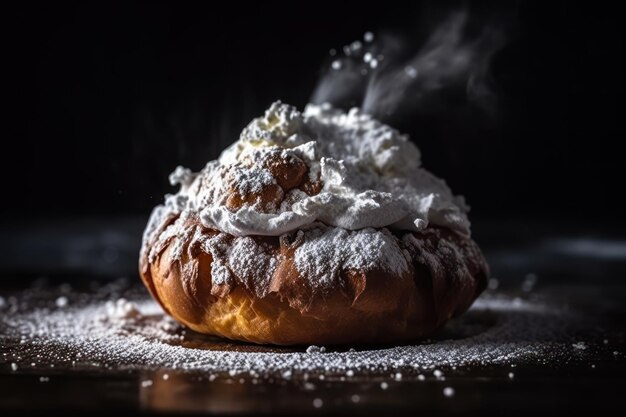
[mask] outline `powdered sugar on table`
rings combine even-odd
[[[593,359],[602,350],[615,350],[615,345],[602,343],[607,335],[593,325],[568,312],[541,302],[489,292],[483,295],[465,315],[451,322],[432,339],[401,346],[367,347],[358,346],[285,348],[238,344],[197,334],[185,329],[163,313],[159,306],[138,289],[126,290],[108,284],[89,293],[65,292],[68,303],[60,307],[54,302],[60,294],[54,289],[31,289],[5,298],[0,317],[1,361],[18,369],[29,368],[70,367],[78,369],[102,369],[107,371],[168,369],[214,375],[283,378],[317,377],[321,378],[370,377],[423,379],[424,375],[435,378],[433,371],[442,375],[478,367],[505,367],[507,376],[510,367],[529,365],[562,365],[568,362]],[[572,345],[584,343],[586,349],[578,349]]]

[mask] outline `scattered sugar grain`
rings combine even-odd
[[[455,395],[455,391],[454,388],[450,387],[445,387],[443,390],[443,395],[447,397],[451,397]]]
[[[59,308],[63,308],[67,306],[68,304],[68,298],[64,296],[59,296],[55,301],[56,306]]]

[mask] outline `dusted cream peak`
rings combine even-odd
[[[292,106],[278,102],[272,104],[263,117],[255,119],[243,130],[239,139],[223,152],[217,160],[209,162],[198,174],[179,166],[170,177],[170,183],[182,185],[178,194],[166,196],[165,206],[153,212],[153,221],[158,222],[163,215],[191,211],[197,214],[205,227],[237,236],[260,235],[277,236],[317,222],[350,230],[385,227],[398,230],[421,231],[430,224],[446,227],[464,235],[470,234],[463,197],[455,197],[445,182],[421,167],[419,149],[404,135],[355,108],[346,113],[329,105],[308,105],[302,113]],[[282,175],[273,170],[279,160],[288,162],[289,170]]]

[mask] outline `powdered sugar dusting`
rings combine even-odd
[[[230,249],[228,237],[223,234],[219,234],[208,240],[206,246],[207,251],[212,255],[211,272],[211,279],[213,284],[218,285],[229,285],[233,282],[234,278],[228,266],[228,254]]]
[[[401,276],[407,272],[409,267],[403,252],[398,245],[397,240],[386,229],[378,230],[370,228],[354,231],[348,231],[344,229],[321,226],[301,234],[304,238],[302,244],[295,252],[295,264],[301,275],[307,278],[317,286],[323,288],[329,288],[335,285],[341,270],[354,270],[368,272],[378,268],[392,272],[397,276]]]
[[[275,179],[267,169],[263,169],[258,167],[246,168],[236,164],[233,168],[233,175],[236,181],[233,181],[235,189],[242,194],[257,193],[261,192],[264,186],[277,183]]]
[[[277,265],[277,260],[275,256],[270,256],[260,243],[249,237],[242,237],[234,239],[228,255],[228,261],[230,268],[237,276],[242,277],[247,288],[261,297],[265,296],[268,289],[270,280],[273,275]]]
[[[240,345],[235,346],[187,330],[163,313],[156,303],[137,292],[114,292],[116,298],[110,299],[110,291],[101,287],[95,294],[65,293],[70,301],[64,309],[56,307],[54,301],[59,294],[42,290],[31,290],[6,298],[6,309],[0,317],[0,345],[3,353],[0,362],[14,364],[13,369],[32,368],[31,361],[39,367],[64,366],[117,370],[132,369],[169,369],[233,376],[246,376],[282,378],[287,374],[289,378],[316,377],[332,378],[374,376],[396,381],[398,372],[402,380],[419,379],[419,375],[435,378],[434,371],[447,377],[468,368],[506,366],[502,374],[504,379],[511,367],[526,364],[561,366],[566,363],[597,358],[601,354],[615,350],[619,337],[613,334],[608,345],[603,344],[608,335],[599,331],[597,323],[586,322],[566,311],[538,301],[524,300],[514,304],[512,295],[484,294],[466,314],[454,320],[432,340],[402,346],[360,349],[326,349],[311,347],[299,350]],[[134,311],[138,314],[110,314],[111,302],[123,312]],[[584,343],[586,349],[573,349],[571,345]],[[117,301],[120,297],[128,301]]]
[[[399,278],[412,273],[412,260],[417,259],[435,273],[439,273],[443,261],[455,268],[458,277],[473,277],[463,259],[482,259],[479,253],[462,253],[444,239],[438,241],[437,255],[433,255],[433,248],[424,246],[426,242],[415,238],[409,233],[402,238],[395,235],[386,228],[377,229],[369,228],[354,231],[327,226],[322,223],[315,223],[278,239],[253,236],[239,237],[207,230],[187,211],[162,230],[155,229],[156,240],[151,244],[148,259],[153,264],[168,246],[167,262],[194,258],[195,248],[210,255],[211,281],[213,285],[230,287],[239,283],[259,297],[265,297],[270,289],[272,280],[280,264],[287,258],[279,251],[293,246],[293,263],[299,275],[314,293],[324,292],[332,288],[338,288],[337,283],[345,272],[362,274],[381,272]],[[181,274],[182,279],[193,279],[195,274]],[[417,250],[413,256],[408,251],[412,248]]]
[[[104,318],[111,320],[120,320],[133,319],[142,316],[137,307],[134,303],[130,302],[124,298],[120,298],[115,301],[107,301],[105,305],[106,311]]]
[[[277,256],[271,255],[264,245],[250,237],[233,237],[223,234],[219,234],[205,241],[205,250],[212,255],[211,272],[211,280],[214,285],[232,285],[237,278],[247,289],[261,297],[265,296],[269,287],[269,283],[277,266],[278,260]]]

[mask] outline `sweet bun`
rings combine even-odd
[[[346,146],[347,151],[359,155],[352,161],[335,149],[321,147],[325,157],[310,151],[310,136],[329,134],[330,127],[341,125],[343,134],[354,124],[357,132],[373,119],[360,115],[352,122],[341,119],[320,127],[325,115],[302,116],[280,103],[246,129],[239,140],[216,161],[211,162],[198,174],[179,168],[170,179],[183,185],[180,192],[155,209],[144,235],[140,259],[140,274],[147,288],[167,313],[197,332],[248,342],[283,345],[310,344],[384,343],[415,340],[429,334],[455,316],[467,310],[486,285],[489,269],[479,248],[469,236],[464,207],[439,180],[416,165],[407,169]],[[396,159],[403,145],[411,157],[414,146],[396,135],[390,138],[388,126],[377,124],[369,126],[387,141],[387,150],[396,146]],[[380,178],[395,183],[394,188],[373,184]],[[330,155],[343,156],[337,166]],[[379,154],[372,139],[367,146]],[[377,194],[377,188],[388,187]]]
[[[473,241],[442,228],[429,228],[424,231],[394,234],[385,229],[352,232],[320,225],[307,230],[279,237],[236,237],[203,227],[196,218],[177,219],[180,232],[159,247],[158,254],[152,262],[142,258],[141,275],[146,285],[165,311],[190,328],[198,332],[252,342],[284,345],[301,344],[382,343],[416,339],[430,333],[451,318],[466,310],[486,285],[487,266],[479,250]],[[314,271],[299,271],[295,264],[298,250],[309,236],[317,237],[317,249],[338,252],[362,243],[360,235],[373,236],[372,240],[384,242],[389,257],[400,265],[393,269],[385,264],[386,259],[364,259],[350,268],[345,261],[337,268],[326,287],[310,285],[318,277],[310,276]],[[230,257],[226,249],[220,263],[232,271],[232,282],[213,284],[211,270],[215,259],[207,245],[227,245],[231,250]],[[329,241],[322,236],[334,234],[335,247],[321,248]],[[263,294],[259,290],[260,285],[268,285]],[[182,251],[180,258],[172,255],[176,251]]]

